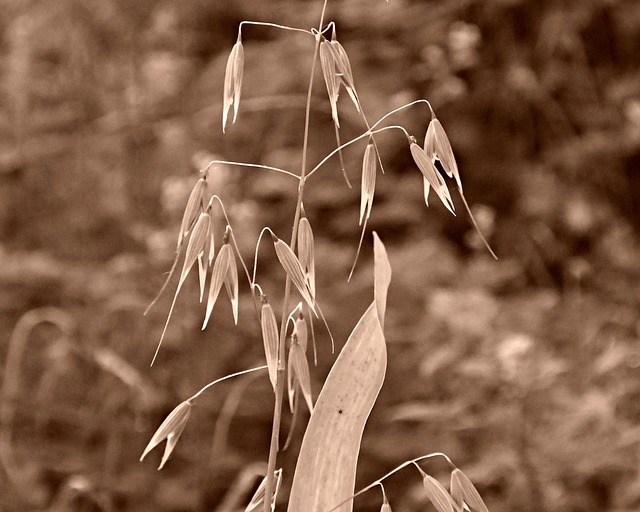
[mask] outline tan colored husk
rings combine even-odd
[[[213,266],[207,303],[205,317],[202,328],[203,330],[205,329],[216,301],[222,286],[228,273],[230,264],[230,259],[233,257],[230,245],[227,243],[222,246],[216,258]]]
[[[377,161],[373,144],[369,143],[366,148],[363,157],[361,191],[361,199],[359,224],[362,225],[363,220],[369,218],[371,212],[375,189],[376,173],[377,169],[376,162]]]
[[[201,213],[194,227],[187,246],[183,268],[179,280],[178,289],[182,286],[191,268],[197,259],[204,254],[204,250],[209,231],[210,218],[208,214]]]
[[[156,431],[144,450],[140,460],[141,461],[145,458],[147,454],[159,444],[166,439],[167,443],[158,470],[163,468],[174,448],[187,423],[192,407],[192,403],[187,400],[179,404],[167,417]]]
[[[431,120],[427,134],[429,133],[429,129],[433,126],[433,148],[445,171],[449,177],[455,178],[456,182],[462,191],[462,186],[458,168],[450,142],[442,125],[438,119],[435,118]]]
[[[329,42],[334,53],[336,65],[336,70],[339,76],[342,80],[348,93],[358,112],[360,112],[360,107],[355,88],[352,70],[348,56],[343,46],[337,41],[337,40],[333,39]]]
[[[427,474],[423,473],[423,485],[426,493],[429,499],[437,510],[439,512],[454,512],[454,505],[453,500],[445,488],[434,478]]]
[[[453,500],[461,510],[463,506],[463,501],[470,508],[471,512],[488,512],[488,510],[478,491],[470,480],[460,469],[456,468],[451,475],[450,489]]]
[[[428,180],[423,175],[423,193],[426,206],[429,206],[429,201],[428,203],[430,189],[430,185]]]
[[[235,259],[235,255],[230,246],[229,264],[227,273],[224,280],[225,287],[232,306],[232,312],[235,325],[238,324],[239,300],[238,291],[238,274],[237,265]]]
[[[304,215],[300,220],[298,226],[298,235],[297,239],[298,253],[298,257],[306,279],[312,297],[315,297],[315,248],[313,232],[310,223]]]
[[[308,286],[299,260],[289,246],[283,241],[274,237],[274,247],[278,258],[283,268],[305,301],[313,312],[317,315],[314,299]]]
[[[196,220],[199,212],[203,210],[203,203],[206,197],[208,187],[207,182],[204,178],[200,178],[196,183],[189,196],[182,219],[177,244],[177,251],[179,251],[182,245],[185,236],[186,236]]]
[[[417,143],[413,142],[410,145],[410,150],[414,161],[431,186],[440,198],[442,202],[451,213],[455,214],[455,210],[447,186],[435,167],[431,159],[421,147]]]
[[[339,93],[339,79],[336,73],[336,62],[334,53],[329,42],[325,40],[320,43],[319,53],[321,66],[326,87],[331,107],[332,117],[335,125],[339,128],[340,126],[337,108],[337,104]]]
[[[296,335],[298,342],[302,348],[305,353],[306,353],[308,342],[308,331],[306,321],[302,311],[300,311],[297,319],[295,320],[293,333]]]
[[[277,323],[272,307],[267,301],[265,297],[262,297],[263,302],[261,310],[261,327],[266,360],[268,368],[269,377],[271,381],[274,391],[276,391],[277,375],[279,337]]]
[[[289,357],[289,371],[293,370],[293,379],[300,387],[310,413],[313,413],[313,405],[311,392],[310,377],[308,363],[306,356],[301,346],[297,342],[293,342],[290,348]]]
[[[238,107],[240,99],[244,64],[244,52],[242,42],[239,34],[236,42],[233,47],[228,59],[225,74],[223,100],[223,112],[222,119],[223,133],[225,132],[229,113],[232,106],[234,111],[232,123],[236,122]]]

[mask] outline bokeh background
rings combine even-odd
[[[479,242],[455,192],[458,217],[452,217],[434,198],[429,209],[423,203],[421,176],[399,131],[378,137],[386,174],[379,174],[371,224],[385,242],[394,269],[386,325],[389,359],[387,379],[364,434],[358,477],[359,488],[410,458],[434,451],[446,452],[474,481],[492,511],[632,511],[640,509],[640,52],[640,4],[632,0],[329,0],[328,15],[350,57],[359,93],[369,120],[418,97],[429,99],[453,142],[468,200],[500,260],[495,262]],[[239,326],[234,327],[228,302],[221,302],[204,333],[195,275],[186,281],[156,365],[148,367],[167,314],[176,280],[147,317],[142,315],[171,265],[182,211],[200,169],[213,158],[262,163],[298,171],[312,38],[268,28],[248,27],[243,31],[246,59],[239,122],[221,134],[223,72],[241,20],[261,20],[307,28],[317,26],[321,1],[89,0],[2,0],[0,12],[0,355],[2,386],[0,510],[233,511],[249,500],[267,458],[273,397],[265,375],[223,383],[199,401],[170,462],[158,473],[159,448],[141,463],[137,460],[154,431],[172,408],[214,378],[263,363],[261,332],[246,285],[242,287]],[[348,188],[334,159],[309,182],[304,205],[316,235],[318,297],[340,348],[372,297],[371,249],[368,235],[353,280],[345,282],[358,243],[359,186],[363,143],[345,151],[348,176],[356,186]],[[266,225],[287,240],[294,211],[296,183],[280,175],[217,166],[211,176],[214,191],[224,199],[246,261],[251,259],[257,233]],[[318,162],[336,144],[320,70],[314,84],[310,162]],[[387,494],[395,512],[429,511],[417,470],[409,468],[386,481]],[[266,243],[261,248],[259,279],[279,311],[284,276]],[[316,324],[320,364],[311,371],[315,397],[333,361],[326,332]],[[280,502],[284,504],[306,418],[303,413],[280,463],[286,470]],[[429,120],[428,108],[418,106],[392,118],[422,140]],[[340,105],[343,141],[363,131],[362,122],[344,93]],[[380,493],[376,489],[356,501],[357,511],[380,510]],[[445,482],[446,465],[436,462],[422,466]],[[286,413],[283,437],[292,422]]]

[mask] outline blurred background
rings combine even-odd
[[[358,473],[358,489],[408,459],[434,451],[445,452],[474,481],[492,511],[632,511],[640,509],[640,52],[640,4],[632,0],[330,0],[327,14],[350,57],[359,96],[370,121],[411,100],[428,98],[451,139],[469,202],[500,260],[495,262],[479,242],[456,192],[452,192],[459,216],[453,218],[436,199],[424,206],[421,176],[399,131],[377,137],[386,173],[379,176],[370,227],[386,244],[394,271],[386,323],[389,363],[386,382],[365,431]],[[240,324],[234,328],[229,302],[221,301],[204,332],[195,276],[190,276],[182,290],[156,365],[148,367],[169,309],[176,278],[148,316],[142,315],[172,264],[181,215],[200,168],[214,158],[268,164],[298,172],[312,37],[260,27],[244,28],[245,72],[238,122],[221,133],[222,89],[226,62],[241,20],[269,21],[308,29],[317,25],[321,1],[95,0],[2,0],[0,12],[0,374],[2,385],[0,510],[233,511],[246,504],[265,469],[273,403],[269,379],[256,374],[222,384],[200,399],[166,468],[156,472],[162,446],[141,463],[137,460],[157,427],[174,407],[216,377],[264,363],[260,330],[245,280],[241,281]],[[304,206],[315,232],[319,300],[340,348],[372,298],[371,238],[367,236],[352,283],[345,282],[357,248],[362,143],[344,152],[349,189],[334,158],[309,182]],[[295,206],[296,182],[276,174],[216,166],[209,181],[226,206],[246,262],[251,260],[257,234],[265,224],[288,240]],[[336,143],[320,70],[314,84],[310,162],[318,162]],[[384,484],[395,512],[428,510],[418,471],[409,467]],[[283,272],[264,243],[257,277],[279,313]],[[307,417],[303,413],[293,428],[291,447],[282,454],[284,504]],[[325,329],[316,324],[319,364],[311,373],[315,397],[333,361]],[[417,106],[391,118],[422,141],[430,117],[427,107]],[[344,92],[339,103],[343,142],[364,131],[362,122]],[[381,496],[376,489],[356,500],[356,511],[380,510]],[[435,461],[422,467],[445,483],[448,467]],[[284,416],[283,440],[292,422]]]

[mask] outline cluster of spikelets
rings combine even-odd
[[[214,161],[205,169],[191,192],[182,218],[173,267],[160,293],[164,290],[176,268],[184,247],[184,262],[166,322],[152,362],[156,359],[180,291],[191,270],[197,263],[200,303],[204,301],[207,278],[209,282],[203,330],[206,326],[224,284],[232,308],[234,323],[238,322],[238,260],[247,277],[255,307],[260,320],[266,365],[239,372],[213,381],[175,408],[156,431],[143,453],[141,459],[162,442],[167,441],[159,469],[165,465],[185,427],[196,399],[210,387],[224,380],[265,368],[277,397],[285,369],[283,340],[289,337],[289,350],[286,368],[287,391],[291,410],[295,414],[300,393],[311,414],[314,410],[307,357],[309,330],[316,355],[312,317],[320,318],[327,325],[316,298],[313,231],[302,206],[302,190],[307,179],[334,155],[338,154],[342,163],[342,149],[367,138],[362,164],[361,195],[359,219],[363,236],[372,210],[378,166],[384,172],[374,136],[386,130],[400,130],[406,136],[412,158],[423,176],[424,202],[428,205],[431,188],[450,212],[455,215],[455,207],[446,181],[437,166],[437,161],[447,177],[453,179],[473,223],[477,228],[463,193],[461,180],[451,145],[443,127],[426,100],[418,100],[393,110],[370,126],[360,103],[347,53],[336,37],[335,25],[331,23],[323,30],[309,31],[260,22],[242,22],[226,66],[221,127],[225,132],[229,121],[236,123],[241,94],[244,60],[241,32],[243,24],[264,25],[307,33],[314,37],[328,95],[338,146],[308,173],[304,170],[300,176],[286,170],[255,164]],[[243,260],[221,198],[210,194],[207,179],[215,163],[261,168],[286,174],[299,180],[299,197],[291,245],[278,238],[269,227],[263,229],[256,243],[253,270],[251,274]],[[470,480],[442,454],[430,454],[404,463],[383,477],[336,506],[333,510],[379,484],[383,493],[382,512],[392,511],[381,481],[412,463],[421,473],[426,493],[438,512],[487,512],[486,507]],[[256,280],[258,253],[263,235],[269,232],[276,256],[287,277],[287,282],[293,284],[301,300],[283,319],[279,327],[272,305]],[[392,115],[419,103],[427,103],[431,117],[422,146],[402,126],[381,124]],[[338,105],[339,93],[343,86],[367,128],[366,132],[344,144],[340,143]],[[265,502],[269,489],[271,510],[275,509],[275,501],[283,470],[268,471],[246,511],[270,508]],[[419,467],[417,462],[434,456],[443,456],[453,467],[449,491]],[[221,242],[217,248],[214,227],[223,222],[225,227]],[[330,30],[331,40],[324,36]],[[221,215],[213,215],[219,207]],[[491,254],[495,256],[480,233]],[[285,297],[289,295],[287,283]]]

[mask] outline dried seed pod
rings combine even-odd
[[[300,293],[302,297],[309,306],[312,311],[317,315],[314,298],[307,284],[302,267],[298,259],[290,247],[283,241],[272,234],[276,254],[283,268]]]
[[[187,423],[191,410],[193,404],[187,400],[178,405],[167,417],[156,431],[146,447],[140,459],[141,462],[149,452],[159,444],[166,439],[167,443],[158,470],[162,469],[172,452]]]
[[[452,472],[451,477],[450,488],[452,497],[459,509],[463,509],[463,503],[465,503],[472,512],[488,512],[488,510],[478,491],[468,477],[460,470],[457,468]]]
[[[264,294],[259,298],[262,302],[261,315],[261,327],[267,365],[270,379],[275,393],[277,378],[277,370],[279,351],[279,337],[277,323],[272,307],[268,302]]]
[[[233,47],[227,62],[225,74],[223,97],[223,111],[222,118],[223,132],[225,132],[229,112],[232,106],[234,111],[232,123],[235,123],[237,117],[238,107],[240,99],[244,64],[244,52],[240,33]]]
[[[183,267],[179,281],[178,288],[182,286],[191,268],[196,260],[204,254],[204,250],[209,233],[210,218],[208,214],[201,213],[194,227],[187,246]]]
[[[238,271],[234,253],[230,246],[230,253],[228,270],[224,280],[226,290],[231,303],[235,326],[238,322],[239,295],[238,297]]]
[[[442,177],[438,172],[431,159],[423,149],[413,140],[410,145],[410,150],[414,161],[424,176],[428,181],[430,185],[438,195],[445,206],[450,212],[454,214],[454,208],[449,191]]]
[[[264,508],[264,504],[266,489],[266,475],[258,486],[258,487],[248,506],[246,507],[245,512],[255,512]],[[275,485],[274,494],[271,501],[271,510],[275,511],[275,503],[281,482],[282,474],[282,469],[274,470]]]
[[[438,119],[434,117],[429,124],[425,138],[425,150],[431,156],[439,159],[447,175],[451,178],[455,178],[458,187],[462,190],[462,186],[457,165],[450,142],[442,125]]]
[[[447,491],[436,479],[425,473],[421,469],[421,473],[423,478],[423,485],[428,497],[438,512],[454,512],[454,504],[451,497]]]
[[[293,385],[298,384],[304,397],[308,408],[311,414],[313,411],[313,405],[311,393],[310,377],[308,363],[306,356],[302,348],[295,337],[292,337],[292,342],[289,353],[289,361],[288,370],[294,382]]]
[[[305,318],[301,310],[300,309],[297,319],[295,320],[293,332],[296,336],[299,343],[305,353],[307,348],[308,342],[308,331]]]
[[[184,238],[188,233],[196,220],[198,216],[198,212],[202,211],[206,200],[207,190],[208,187],[206,179],[200,178],[196,183],[189,196],[182,220],[177,243],[177,251],[179,251],[182,245]]]
[[[312,297],[315,297],[315,249],[313,232],[310,223],[304,215],[300,220],[298,226],[298,234],[297,238],[298,256],[301,265]]]
[[[358,112],[360,112],[360,107],[358,98],[355,89],[353,75],[349,59],[344,47],[335,39],[335,31],[332,40],[329,42],[333,51],[336,64],[335,63],[336,70]]]
[[[330,102],[333,121],[338,128],[340,126],[338,117],[337,104],[339,93],[339,85],[340,83],[338,75],[336,73],[336,58],[329,42],[325,40],[320,43],[319,53],[322,71]]]
[[[221,248],[216,258],[213,266],[205,317],[202,329],[205,329],[216,301],[222,286],[229,272],[230,261],[233,257],[232,250],[229,244],[225,243]]]
[[[369,143],[366,147],[363,159],[362,170],[361,194],[360,217],[359,224],[362,225],[363,220],[370,217],[375,189],[376,174],[377,168],[375,151],[373,143]]]

